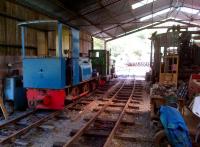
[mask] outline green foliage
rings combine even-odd
[[[103,40],[93,37],[93,45],[94,49],[104,49],[104,40]]]
[[[133,54],[138,57],[140,58],[142,55],[142,54],[141,50],[137,50],[133,51]]]
[[[145,35],[141,33],[141,34],[138,35],[138,38],[142,39],[146,39]]]

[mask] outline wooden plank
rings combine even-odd
[[[144,100],[142,98],[138,98],[134,97],[132,98],[134,101],[138,101],[142,102]]]
[[[110,104],[109,107],[124,107],[125,105],[126,104],[122,104],[118,103],[120,104],[115,103],[114,104]],[[97,106],[103,106],[105,104],[102,103]]]
[[[71,110],[80,111],[84,108],[78,107],[71,107],[67,109]]]
[[[22,139],[16,139],[16,141],[14,143],[15,146],[19,146],[24,147],[30,146],[30,142],[28,142]]]
[[[44,32],[38,31],[37,34],[37,46],[38,50],[36,51],[38,51],[38,55],[40,56],[44,56],[47,55],[48,51],[47,44],[47,34]]]
[[[105,137],[109,135],[110,132],[109,131],[101,130],[88,130],[84,132],[83,135],[90,136],[96,136],[101,137],[99,136],[104,137]],[[77,129],[73,129],[70,133],[71,136],[75,135],[78,131]]]
[[[5,0],[1,0],[0,3],[0,11],[3,12],[5,11]]]
[[[8,118],[8,113],[5,107],[3,102],[3,98],[0,97],[0,106],[3,113],[5,119],[7,120]]]
[[[134,95],[142,95],[144,93],[142,92],[135,92]]]
[[[115,123],[117,120],[117,118],[113,119],[115,118],[108,118],[110,119],[104,118],[99,118],[97,119],[96,120],[96,121],[105,122],[111,122]],[[122,124],[130,125],[134,125],[135,124],[134,119],[122,119],[122,123],[121,121]],[[83,119],[86,121],[89,121],[90,118],[87,117]]]
[[[80,53],[87,54],[88,54],[88,50],[91,49],[92,45],[92,40],[91,35],[90,35],[86,32],[81,30],[80,33]]]
[[[136,104],[141,104],[141,102],[139,101],[132,100],[131,103]]]
[[[5,35],[5,18],[4,17],[0,17],[0,35],[1,33],[0,38],[0,43],[5,43],[6,40]]]
[[[111,102],[114,102],[125,103],[128,101],[126,100],[121,100],[115,99]]]
[[[85,105],[91,103],[91,101],[82,101],[77,104],[80,104]]]
[[[124,112],[131,115],[136,115],[142,112],[137,110],[132,110],[128,109]]]
[[[1,0],[0,3],[0,10],[6,15],[0,16],[0,42],[1,44],[17,46],[21,45],[20,29],[17,26],[18,21],[21,20],[33,20],[38,19],[39,13],[30,9],[9,1]],[[36,47],[37,43],[37,41],[36,30],[32,29],[27,29],[25,36],[27,37],[25,41],[26,46],[29,46]],[[0,47],[0,54],[3,55],[13,55],[13,56],[22,54],[19,48],[5,47]],[[35,51],[27,49],[27,53],[28,55],[31,54],[35,55]]]
[[[139,110],[139,107],[137,106],[131,105],[127,106],[132,109]]]
[[[117,139],[125,140],[133,142],[151,142],[154,140],[152,138],[138,137],[136,135],[136,137],[131,134],[123,134],[125,133],[121,134],[122,133],[118,134],[115,136]]]
[[[122,110],[110,109],[107,108],[107,110],[106,108],[104,112],[111,113],[120,113],[121,111]],[[96,108],[92,110],[96,112],[98,111],[102,108]]]
[[[64,27],[63,30],[62,35],[63,35],[62,39],[62,43],[63,53],[64,53],[68,52],[69,54],[69,48],[70,50],[71,46],[70,40],[71,42],[70,37],[70,30],[66,27]]]

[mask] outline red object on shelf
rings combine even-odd
[[[194,79],[200,79],[200,74],[192,74],[191,77],[192,81]]]
[[[45,109],[60,110],[64,109],[64,103],[66,95],[64,90],[44,90],[32,89],[28,89],[27,92],[27,98],[29,107],[32,107],[38,109]]]
[[[188,93],[190,98],[191,98],[195,95],[200,93],[200,74],[192,74],[189,81]]]

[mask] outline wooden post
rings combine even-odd
[[[8,119],[8,113],[5,107],[3,102],[3,98],[0,97],[0,106],[3,113],[5,119]]]

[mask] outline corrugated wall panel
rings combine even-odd
[[[48,19],[48,17],[47,17],[29,9],[11,2],[3,0],[1,0],[0,3],[0,90],[2,86],[2,79],[7,75],[8,71],[7,63],[8,64],[9,63],[13,64],[12,70],[17,69],[20,73],[22,72],[21,55],[21,37],[20,30],[17,26],[17,23],[20,21],[32,20],[37,19]],[[37,31],[33,29],[27,29],[26,33],[26,37],[25,44],[27,48],[26,49],[26,54],[29,55],[36,55],[37,53]],[[1,94],[1,89],[0,92]]]

